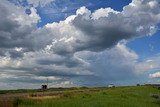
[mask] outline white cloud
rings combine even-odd
[[[0,39],[0,52],[1,56],[9,56],[14,58],[21,57],[22,57],[24,52],[30,50],[29,48],[29,44],[26,43],[28,43],[26,40],[27,36],[33,31],[37,29],[36,25],[37,23],[40,19],[39,15],[36,14],[36,9],[32,8],[31,9],[31,13],[32,14],[28,15],[25,13],[25,9],[23,7],[17,6],[13,4],[8,1],[4,0],[2,0],[0,4],[0,34],[1,32]],[[23,48],[19,52],[14,49],[16,48]]]
[[[92,18],[94,19],[98,19],[102,17],[108,17],[110,13],[111,14],[112,13],[116,14],[121,13],[110,8],[102,8],[97,10],[93,13],[92,14]]]
[[[109,81],[119,82],[117,81],[129,80],[137,77],[137,73],[136,68],[135,66],[138,58],[138,55],[133,51],[128,48],[123,44],[122,43],[118,43],[114,48],[101,52],[97,53],[93,52],[88,52],[90,51],[76,53],[77,56],[83,59],[86,59],[90,64],[90,68],[89,68],[93,73],[93,75],[97,77],[95,77],[90,80],[87,81],[90,81],[93,85],[95,81],[96,83],[98,78],[100,78],[101,79],[97,82],[100,84],[106,85]]]
[[[86,18],[90,16],[91,12],[90,10],[89,10],[84,6],[82,7],[76,11],[76,14],[79,15],[84,15],[85,13],[86,17]]]
[[[96,51],[101,51],[114,46],[121,40],[126,39],[126,40],[144,36],[145,35],[151,35],[155,33],[157,29],[157,25],[160,21],[160,17],[157,17],[160,15],[159,6],[160,5],[156,5],[154,8],[147,5],[149,1],[138,1],[134,0],[132,3],[127,6],[125,6],[122,12],[114,11],[113,9],[109,8],[102,9],[97,10],[93,13],[85,7],[81,7],[81,8],[77,10],[76,15],[73,15],[69,17],[64,21],[60,21],[59,23],[55,23],[47,24],[46,27],[52,30],[54,36],[50,37],[55,40],[57,40],[51,48],[53,50],[58,54],[63,53],[69,54],[68,53],[74,54],[76,52],[85,50]],[[72,40],[68,42],[64,42],[70,38],[72,38]],[[157,2],[157,0],[153,1]],[[137,6],[132,6],[135,5]],[[66,39],[61,39],[64,38]]]
[[[46,77],[42,76],[32,76],[33,79],[39,80],[43,80],[44,81],[48,79],[50,81],[54,81],[62,79],[57,77],[51,76]]]
[[[34,8],[29,9],[31,10],[31,14],[29,15],[25,14],[24,9],[21,7],[19,7],[19,13],[17,12],[16,14],[14,11],[14,14],[13,12],[11,16],[13,19],[21,24],[25,25],[34,26],[31,24],[35,23],[36,24],[39,20],[40,22],[40,17],[36,12],[38,11]]]
[[[64,82],[56,83],[50,87],[75,87],[77,85],[75,85],[70,81],[62,81]]]
[[[76,15],[69,16],[65,21],[61,21],[58,23],[54,22],[54,23],[47,24],[45,27],[37,29],[32,32],[25,38],[26,40],[25,42],[21,41],[19,41],[25,43],[25,45],[28,45],[29,50],[35,50],[33,51],[40,50],[46,48],[46,46],[50,46],[50,50],[54,50],[54,53],[63,55],[68,54],[73,54],[79,51],[89,50],[90,51],[102,51],[108,48],[110,48],[114,46],[121,40],[126,39],[126,40],[135,38],[140,37],[146,35],[151,35],[156,31],[157,27],[156,27],[160,20],[160,17],[158,17],[160,14],[159,9],[159,5],[156,4],[154,8],[151,8],[148,4],[149,1],[139,1],[133,0],[133,2],[129,4],[130,5],[124,7],[123,11],[121,12],[116,11],[110,8],[102,8],[97,10],[93,13],[85,7],[82,7],[76,11]],[[33,22],[29,22],[31,26],[34,21],[34,23],[41,19],[39,17],[36,13],[36,10],[32,8],[32,14],[31,14],[26,18],[22,16],[26,16],[22,14],[19,15],[21,16],[15,15],[17,21],[21,22],[19,23],[30,21],[31,18]],[[159,2],[156,0],[151,0],[157,2]],[[135,5],[137,6],[132,6]]]
[[[150,74],[149,77],[152,78],[160,78],[160,72],[155,72],[157,73]]]
[[[147,71],[159,70],[160,68],[159,66],[160,62],[160,56],[158,53],[157,55],[150,57],[149,57],[146,59],[140,62],[137,62],[136,67],[136,68],[139,73],[143,73]]]

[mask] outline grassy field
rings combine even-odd
[[[32,93],[39,92],[43,92],[43,90],[39,89],[19,89],[17,90],[0,90],[0,95],[3,94],[10,94],[23,93]],[[48,89],[44,92],[57,91],[67,91],[81,89],[85,89],[85,87],[78,88],[74,87],[72,88],[54,88]]]
[[[14,99],[13,104],[14,106],[12,107],[160,107],[160,89],[156,88],[158,87],[148,86],[137,86],[133,87],[127,87],[107,88],[102,88],[82,89],[78,89],[78,91],[64,91],[63,93],[51,96],[32,96],[25,98],[18,98]]]

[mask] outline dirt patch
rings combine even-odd
[[[61,97],[59,96],[39,96],[35,97],[27,97],[30,99],[40,100],[47,99],[56,99]]]

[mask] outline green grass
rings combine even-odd
[[[104,88],[95,89],[98,91],[88,91],[80,93],[72,92],[74,93],[68,92],[64,92],[62,96],[59,98],[53,98],[40,100],[30,99],[23,99],[19,100],[18,98],[18,107],[160,107],[160,98],[156,99],[151,96],[151,95],[156,94],[160,95],[160,90],[151,86],[140,86],[138,87],[122,87],[107,89],[102,89]]]

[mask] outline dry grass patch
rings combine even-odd
[[[56,95],[54,96],[42,96],[32,97],[28,97],[28,99],[40,100],[51,99],[57,99],[62,97],[60,95]]]

